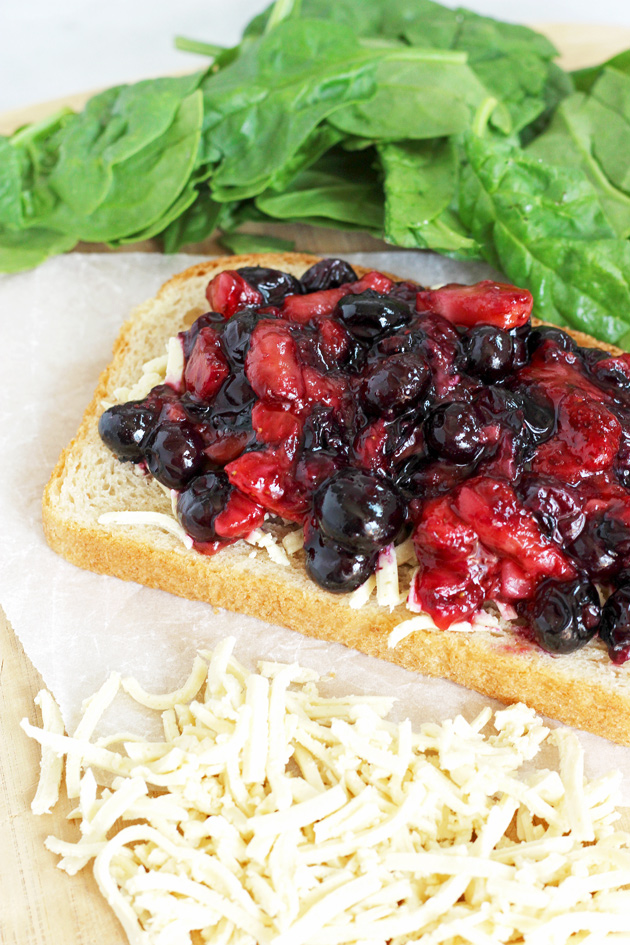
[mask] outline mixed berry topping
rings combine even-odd
[[[360,277],[341,259],[316,262],[301,278],[269,268],[249,267],[221,272],[210,281],[206,294],[211,309],[179,336],[185,360],[181,384],[156,386],[144,400],[110,407],[102,416],[98,427],[104,443],[122,460],[140,464],[177,496],[177,517],[198,551],[209,554],[250,533],[269,518],[303,527],[306,570],[313,581],[332,593],[348,593],[363,584],[377,568],[380,552],[411,536],[419,564],[412,581],[407,607],[429,613],[440,629],[471,618],[488,602],[517,615],[522,634],[553,654],[571,653],[598,634],[616,664],[630,657],[630,356],[582,347],[558,327],[531,327],[532,296],[525,290],[488,281],[471,286],[452,284],[433,291],[374,272]]]

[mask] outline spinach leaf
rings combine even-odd
[[[369,98],[375,91],[377,63],[392,56],[416,54],[388,46],[362,46],[339,25],[316,20],[289,19],[282,22],[270,33],[251,43],[233,63],[204,80],[204,159],[218,165],[212,180],[213,196],[218,200],[244,199],[258,194],[282,180],[284,171],[320,123],[340,106]]]
[[[112,185],[93,213],[79,218],[65,203],[59,203],[48,215],[47,222],[49,226],[84,240],[109,242],[143,231],[163,215],[184,190],[195,165],[200,138],[202,119],[202,97],[199,89],[183,100],[177,110],[174,120],[164,133],[140,151],[112,167]]]
[[[378,149],[384,172],[385,210],[385,239],[396,245],[412,248],[429,248],[442,253],[460,258],[480,258],[480,249],[476,242],[468,236],[452,207],[456,197],[459,169],[459,155],[457,146],[452,139],[437,139],[429,142],[413,141],[393,142],[381,145]]]
[[[76,239],[70,236],[41,228],[34,228],[15,230],[0,229],[0,272],[17,272],[35,267],[51,256],[68,251],[75,245]]]
[[[382,231],[383,225],[383,191],[376,171],[373,166],[375,155],[347,153],[338,149],[329,153],[310,169],[297,176],[290,187],[281,193],[266,191],[255,199],[256,207],[270,217],[282,220],[314,218],[328,221],[327,225],[333,226],[337,223],[348,223]]]
[[[173,122],[183,99],[191,95],[199,85],[204,72],[181,77],[152,79],[108,89],[90,99],[81,113],[66,128],[60,138],[58,161],[50,177],[50,185],[61,200],[79,216],[89,216],[104,199],[112,184],[114,166],[129,159],[163,136]]]
[[[222,233],[219,242],[231,252],[237,254],[292,251],[295,245],[293,241],[266,234],[232,233]]]
[[[177,252],[182,246],[201,242],[209,236],[218,225],[220,219],[231,208],[231,204],[222,204],[213,200],[207,185],[201,185],[193,203],[178,217],[170,222],[159,235],[162,241],[164,252],[169,254]]]
[[[575,88],[580,91],[585,92],[589,92],[595,82],[602,74],[604,70],[613,68],[623,74],[630,75],[630,50],[625,50],[606,61],[600,64],[574,71],[571,75]]]
[[[0,226],[19,228],[23,226],[24,218],[22,207],[22,167],[19,153],[12,145],[8,138],[0,136]]]
[[[563,101],[558,108],[547,130],[532,142],[527,150],[529,155],[550,163],[581,168],[599,194],[601,205],[617,236],[627,238],[630,234],[630,173],[623,155],[625,150],[630,147],[630,78],[612,70],[605,70],[592,87],[590,95],[578,92]]]
[[[571,86],[559,82],[558,71],[552,60],[557,54],[555,48],[545,37],[526,27],[485,17],[463,8],[451,9],[430,0],[390,0],[385,4],[380,0],[334,0],[302,0],[302,16],[338,22],[352,35],[396,39],[414,46],[446,50],[459,50],[467,54],[469,66],[486,90],[505,106],[494,114],[494,122],[506,133],[523,129],[550,106],[548,85],[553,85],[556,93],[567,94]],[[252,20],[244,34],[250,37],[262,34],[269,14],[269,10]]]
[[[559,324],[567,324],[614,344],[626,334],[630,325],[630,242],[617,239],[601,208],[596,192],[581,170],[544,164],[531,158],[518,147],[470,135],[465,144],[468,163],[463,174],[460,195],[460,216],[483,248],[483,256],[517,284],[527,286],[534,294],[536,315]]]

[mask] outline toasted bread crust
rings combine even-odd
[[[542,713],[624,744],[630,744],[630,679],[626,668],[612,665],[603,646],[594,640],[577,655],[554,657],[511,632],[416,631],[392,649],[387,646],[388,633],[411,614],[402,604],[392,612],[372,602],[357,610],[349,608],[347,596],[326,593],[307,578],[301,552],[293,556],[288,567],[280,567],[265,556],[250,557],[251,547],[240,541],[211,557],[184,548],[177,540],[155,528],[98,525],[99,503],[105,501],[99,481],[94,481],[88,511],[78,515],[63,496],[76,467],[87,457],[112,463],[110,452],[100,443],[96,429],[104,400],[111,396],[137,343],[140,322],[160,321],[159,304],[171,310],[179,295],[198,281],[202,287],[218,271],[250,265],[265,265],[300,274],[318,259],[304,254],[276,254],[261,256],[232,256],[197,264],[167,281],[154,299],[138,308],[124,325],[115,344],[113,360],[102,375],[75,438],[62,453],[43,495],[43,522],[46,539],[52,548],[78,567],[132,581],[287,626],[306,635],[343,644],[427,675],[446,678],[506,703],[523,701]],[[581,346],[598,346],[598,342],[581,332],[569,332]],[[155,493],[155,503],[164,499],[152,483],[143,481],[141,488]],[[133,480],[133,470],[113,460]],[[173,325],[165,325],[166,334],[173,334]]]

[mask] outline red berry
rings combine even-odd
[[[212,327],[203,327],[198,334],[184,370],[184,379],[185,389],[200,399],[208,401],[212,400],[229,374],[229,369],[221,348],[219,335]]]
[[[263,451],[252,451],[244,454],[226,466],[225,470],[234,486],[271,512],[291,521],[302,524],[310,503],[306,492],[298,487],[294,480],[292,467],[283,450],[270,447]]]
[[[621,426],[617,418],[604,407],[575,390],[564,395],[558,405],[558,429],[555,435],[539,446],[532,462],[532,470],[537,473],[550,475],[570,483],[577,483],[580,479],[597,472],[611,468],[620,445]]]
[[[249,306],[255,307],[263,304],[263,296],[234,270],[225,270],[214,277],[209,283],[206,290],[206,297],[213,311],[220,312],[227,320],[236,312]]]
[[[370,272],[358,281],[332,289],[324,290],[303,295],[290,295],[285,298],[282,309],[282,314],[291,321],[306,325],[309,321],[332,315],[338,303],[344,296],[352,294],[359,294],[370,288],[382,293],[387,293],[393,284],[389,278],[378,272]]]
[[[281,320],[261,320],[252,332],[250,345],[245,364],[245,372],[251,386],[258,397],[262,399],[295,401],[304,399],[305,388],[297,346],[288,329],[287,323]]]
[[[422,290],[417,293],[416,304],[418,311],[427,311],[437,313],[457,325],[469,327],[481,324],[488,324],[506,330],[525,324],[531,316],[534,299],[528,290],[518,288],[512,285],[485,280],[470,286],[454,283],[446,285],[436,290]]]
[[[214,528],[218,536],[224,539],[246,537],[256,528],[260,527],[264,521],[265,509],[237,489],[233,487],[223,510],[217,514],[214,520]]]

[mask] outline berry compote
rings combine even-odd
[[[210,281],[206,294],[211,309],[179,336],[185,360],[180,383],[155,387],[144,400],[111,407],[98,424],[104,443],[123,461],[138,463],[177,495],[177,518],[202,554],[247,536],[269,517],[304,528],[306,569],[312,580],[333,594],[353,591],[375,571],[381,551],[400,540],[412,537],[419,564],[412,580],[407,607],[429,613],[439,628],[473,617],[486,603],[520,616],[525,636],[553,654],[572,652],[598,634],[617,664],[629,658],[630,642],[630,355],[582,347],[558,327],[531,327],[532,297],[527,290],[488,281],[471,286],[452,284],[432,291],[372,271],[360,278],[345,261],[331,259],[319,261],[299,278],[273,269],[252,267],[224,271]]]

